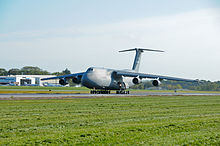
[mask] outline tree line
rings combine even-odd
[[[15,75],[58,75],[56,76],[60,75],[71,74],[70,70],[67,69],[67,68],[64,70],[60,72],[54,72],[52,73],[45,70],[41,69],[38,67],[29,66],[25,66],[25,67],[20,68],[22,69],[14,68],[7,70],[3,68],[0,68],[0,76]]]
[[[156,89],[160,88],[166,90],[189,90],[206,91],[220,91],[220,81],[213,82],[209,81],[201,80],[202,81],[192,83],[192,82],[173,81],[162,81],[162,84],[158,87],[154,87],[150,81],[146,81],[140,84],[136,85],[131,88],[136,89]]]

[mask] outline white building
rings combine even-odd
[[[59,84],[59,80],[55,79],[57,80],[51,80],[41,81],[42,78],[56,77],[53,75],[11,75],[9,76],[0,76],[0,84],[14,84],[19,86],[32,85],[39,86],[43,86],[44,83],[54,84],[58,85]]]

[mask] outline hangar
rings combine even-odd
[[[59,81],[57,79],[48,81],[41,81],[42,78],[56,77],[53,75],[11,75],[9,76],[0,76],[0,85],[6,85],[23,86],[43,86],[45,82],[46,83],[58,85],[59,83]]]

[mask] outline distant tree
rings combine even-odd
[[[53,75],[60,76],[64,75],[71,74],[71,73],[67,68],[61,72],[55,72],[51,74]],[[70,86],[75,86],[76,84],[72,82],[72,79],[68,79],[67,82],[68,82]]]
[[[130,88],[134,89],[144,89],[145,88],[144,83],[139,83],[141,84],[134,85]]]
[[[176,89],[182,89],[182,86],[179,84],[177,84],[176,87]]]
[[[71,71],[66,68],[66,69],[62,71],[63,76],[64,75],[71,74]]]
[[[167,87],[168,90],[173,90],[174,89],[172,85],[170,84],[168,84]]]
[[[12,70],[11,68],[8,72],[8,75],[21,75],[21,73],[20,69],[14,68]]]
[[[142,83],[144,84],[144,89],[145,89],[153,87],[153,85],[151,81],[147,81]]]
[[[8,73],[4,68],[0,68],[0,76],[6,76]]]
[[[50,75],[62,76],[61,75],[63,74],[60,72],[55,72]]]
[[[47,71],[41,69],[38,67],[26,66],[21,69],[21,73],[27,75],[47,75],[51,74]]]
[[[64,75],[71,74],[70,70],[68,70],[67,68],[61,72],[55,72],[51,74],[53,75],[60,76]]]

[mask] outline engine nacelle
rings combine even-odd
[[[152,82],[153,86],[154,86],[158,87],[161,83],[158,79],[157,80],[153,80]]]
[[[72,82],[76,84],[80,84],[81,82],[81,77],[80,79],[77,75],[77,77],[74,77],[72,80]]]
[[[135,77],[135,79],[134,77],[132,81],[135,85],[141,83],[141,80]]]
[[[60,79],[59,82],[59,84],[63,85],[63,86],[68,84],[66,80],[64,79]]]

